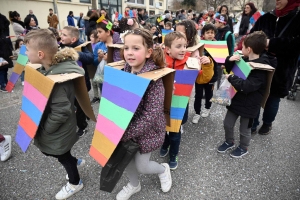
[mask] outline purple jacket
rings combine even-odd
[[[165,135],[166,122],[164,112],[164,101],[165,91],[162,79],[158,79],[157,81],[151,81],[136,111],[131,121],[122,138],[122,141],[126,141],[132,139],[139,144],[141,153],[148,153],[160,148],[163,143]],[[161,67],[156,66],[152,59],[148,59],[142,69],[138,74],[143,73],[157,69]],[[126,62],[125,66],[124,71],[131,73],[131,67]]]

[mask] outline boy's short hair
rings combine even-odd
[[[79,31],[76,27],[70,26],[65,26],[63,29],[67,30],[71,36],[72,37],[76,37],[74,38],[79,39]]]
[[[217,15],[219,16],[215,17],[215,20],[221,23],[226,24],[227,24],[228,20],[228,19],[227,15],[221,14],[222,15]]]
[[[265,49],[267,45],[267,38],[266,34],[262,31],[257,31],[252,33],[248,35],[247,35],[243,42],[243,43],[246,48],[250,47],[252,49],[253,53],[257,54],[261,54]]]
[[[172,29],[172,22],[166,22],[165,26],[170,26]]]
[[[27,34],[26,35],[24,39],[24,43],[26,44],[30,43],[30,45],[31,45],[38,50],[40,50],[47,53],[48,55],[52,57],[58,50],[58,47],[57,40],[54,34],[50,30],[46,29],[40,29],[36,30],[33,30],[31,31]]]
[[[212,24],[208,24],[204,25],[204,26],[201,31],[201,35],[202,35],[206,34],[204,33],[210,30],[214,31],[215,35],[217,31],[217,30],[215,26]]]
[[[175,39],[179,39],[183,38],[183,39],[187,40],[185,35],[182,33],[177,31],[173,31],[175,32],[172,32],[166,35],[164,39],[164,44],[165,46],[170,48],[171,46],[171,45]]]

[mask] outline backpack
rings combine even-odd
[[[232,45],[231,49],[228,50],[233,54],[235,46],[235,38],[231,31],[227,31],[225,35],[225,41],[227,41],[227,39],[229,36],[230,34],[232,38]]]

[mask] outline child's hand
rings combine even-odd
[[[221,65],[221,69],[225,69],[225,66],[223,65]]]
[[[161,33],[160,35],[159,33],[158,37],[162,37]]]
[[[104,56],[104,52],[103,51],[99,49],[98,52],[98,59],[101,59],[102,60]]]
[[[225,78],[228,79],[228,77],[232,74],[225,74]]]
[[[206,56],[202,56],[201,58],[200,56],[200,60],[201,64],[209,64],[210,63],[210,59]]]
[[[107,53],[105,53],[103,57],[103,60],[107,61]]]
[[[232,61],[239,61],[240,59],[240,55],[234,55],[230,57],[229,60]]]

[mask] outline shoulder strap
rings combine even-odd
[[[281,37],[285,31],[289,26],[294,19],[295,19],[298,14],[300,7],[298,7],[298,9],[296,13],[291,20],[289,20],[285,27],[284,27],[280,33],[277,37]]]
[[[232,38],[232,47],[231,52],[233,53],[234,52],[235,42],[235,38],[233,34],[232,35],[231,31],[227,31],[225,37],[225,41],[227,41],[227,39],[229,36],[230,34]]]

